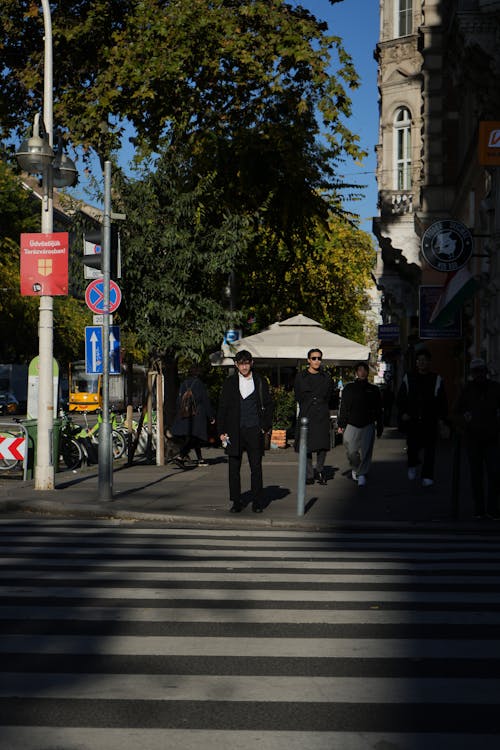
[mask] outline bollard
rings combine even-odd
[[[298,485],[297,490],[297,516],[304,516],[305,500],[306,473],[307,471],[307,448],[308,426],[308,417],[301,417],[300,422],[299,449]]]

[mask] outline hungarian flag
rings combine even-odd
[[[476,290],[477,283],[468,270],[466,266],[449,273],[441,294],[431,315],[429,322],[436,325],[444,325],[450,322],[453,318],[455,314],[462,306],[467,299],[473,296]]]

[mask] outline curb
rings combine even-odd
[[[52,501],[14,500],[0,501],[0,516],[4,511],[30,513],[35,515],[61,518],[91,520],[114,520],[129,523],[160,523],[175,527],[201,527],[256,530],[260,529],[302,531],[313,533],[328,533],[352,531],[357,532],[407,532],[440,534],[447,533],[484,533],[486,529],[488,534],[495,533],[500,534],[500,525],[493,525],[488,521],[468,522],[454,521],[450,519],[437,519],[433,521],[367,521],[345,520],[334,522],[322,522],[299,519],[245,518],[240,515],[236,521],[233,517],[172,514],[112,509],[109,504],[114,501],[108,501],[102,509],[83,505],[68,505]]]

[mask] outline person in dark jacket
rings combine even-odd
[[[383,431],[383,413],[380,389],[368,381],[369,367],[366,362],[358,362],[355,366],[356,380],[346,385],[343,390],[338,421],[339,433],[343,435],[343,440],[351,470],[352,477],[361,487],[366,485],[367,477],[371,464],[375,438],[375,434],[380,437]]]
[[[306,484],[313,484],[316,476],[319,484],[326,485],[326,479],[324,469],[324,465],[327,453],[330,448],[330,413],[329,409],[334,390],[332,378],[321,367],[323,352],[319,349],[310,349],[307,355],[308,367],[297,374],[294,384],[295,397],[299,405],[299,412],[297,422],[297,431],[294,449],[298,452],[300,448],[300,421],[302,417],[308,417]],[[313,453],[316,453],[316,472],[313,467]]]
[[[243,508],[241,501],[241,480],[240,473],[243,452],[247,452],[251,475],[252,511],[260,514],[263,509],[263,492],[262,459],[264,452],[264,434],[272,428],[273,403],[267,382],[264,378],[253,371],[253,358],[249,351],[241,350],[236,354],[235,361],[236,372],[224,382],[219,400],[217,424],[221,442],[228,456],[229,493],[231,505],[230,512],[239,513]]]
[[[178,455],[174,458],[174,462],[181,468],[185,468],[186,460],[193,449],[199,466],[208,465],[202,456],[202,445],[208,441],[208,423],[215,423],[215,411],[211,403],[206,386],[201,379],[202,370],[198,365],[190,368],[188,377],[182,382],[178,393],[176,405],[176,417],[170,430],[175,437],[181,437],[185,438]],[[181,412],[181,406],[184,395],[189,388],[192,392],[194,400],[193,414],[185,417]]]
[[[474,513],[477,518],[482,518],[486,514],[489,518],[499,519],[500,462],[499,457],[500,410],[500,383],[488,379],[486,362],[482,359],[476,358],[471,361],[470,368],[471,379],[464,387],[459,396],[454,410],[455,416],[459,419],[465,435],[465,445],[469,464],[474,503]],[[484,473],[487,481],[487,499],[485,504]]]
[[[423,460],[421,473],[423,487],[431,487],[434,482],[434,471],[438,426],[444,423],[448,413],[447,397],[441,376],[431,371],[431,353],[424,348],[418,352],[416,359],[416,371],[405,374],[397,395],[398,423],[401,429],[406,432],[407,444],[408,477],[412,482],[417,476],[417,468],[420,462],[420,452],[423,451]]]

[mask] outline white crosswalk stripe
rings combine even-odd
[[[500,536],[496,534],[372,532],[308,533],[278,530],[180,529],[97,522],[4,519],[0,521],[0,744],[1,750],[168,750],[254,750],[362,750],[366,749],[487,750],[500,747]]]

